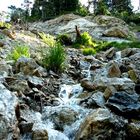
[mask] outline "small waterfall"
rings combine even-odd
[[[80,84],[72,85],[64,85],[66,84],[62,85],[60,91],[58,95],[59,95],[59,100],[61,104],[75,104],[73,103],[77,101],[75,100],[78,95],[83,92],[83,89]]]
[[[115,60],[118,62],[121,62],[122,61],[121,52],[122,51],[117,51],[119,52],[116,52]]]
[[[91,71],[90,73],[91,64],[89,64],[88,69],[84,70],[82,70],[82,72],[86,79],[87,78],[89,81],[91,78]]]

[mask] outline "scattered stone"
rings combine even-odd
[[[116,87],[110,86],[109,86],[105,89],[104,96],[107,101],[109,98],[110,97],[113,95],[114,95],[115,92],[117,92],[115,88]]]
[[[92,91],[96,89],[96,86],[91,82],[87,79],[85,78],[86,79],[82,79],[81,82],[81,86],[86,89]]]
[[[105,52],[104,53],[104,57],[108,59],[112,59],[115,54],[115,49],[116,48],[112,47]]]
[[[108,72],[108,76],[111,77],[120,77],[121,76],[121,72],[117,63],[115,62],[113,62],[109,68],[107,69],[109,69]]]

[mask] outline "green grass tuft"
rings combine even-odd
[[[28,57],[30,57],[29,48],[28,46],[24,46],[20,45],[15,47],[14,48],[10,54],[8,54],[7,59],[10,60],[14,60],[16,62],[19,58],[23,56],[24,57],[30,58]]]
[[[49,49],[46,53],[43,60],[42,59],[43,66],[47,68],[49,70],[51,70],[55,72],[61,72],[64,68],[64,62],[66,57],[65,52],[63,47],[60,43],[56,43],[55,46],[49,48]]]

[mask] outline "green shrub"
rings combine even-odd
[[[83,32],[85,33],[82,33],[80,37],[76,39],[75,44],[73,44],[77,46],[77,49],[79,44],[79,49],[81,45],[87,47],[95,47],[96,45],[93,41],[91,36],[90,36],[88,32]]]
[[[93,48],[86,48],[82,49],[83,54],[86,55],[94,55],[96,52],[97,51]]]
[[[11,24],[3,22],[0,22],[0,28],[4,27],[8,29],[12,28],[11,27]]]
[[[19,45],[15,47],[14,48],[10,54],[8,54],[7,59],[10,60],[14,60],[16,62],[18,59],[19,58],[23,56],[24,57],[28,57],[29,58],[30,57],[29,48],[28,46],[23,46]]]
[[[76,11],[75,14],[82,16],[87,16],[89,12],[88,11],[86,8],[87,7],[81,6],[79,6]]]
[[[55,37],[52,36],[48,34],[46,34],[42,32],[40,33],[38,33],[41,38],[42,38],[43,42],[47,44],[47,45],[51,47],[55,45],[56,42]]]
[[[43,60],[42,59],[43,66],[50,70],[53,70],[55,72],[59,72],[63,70],[64,67],[65,55],[66,57],[65,52],[61,44],[60,43],[56,43],[55,46],[49,48],[49,49],[46,53]]]
[[[112,47],[114,47],[120,50],[122,50],[126,48],[140,48],[140,41],[127,42],[123,42],[119,43],[120,42],[107,42],[106,41],[98,43],[97,47],[95,49],[97,52],[102,51],[104,51]]]
[[[63,34],[61,35],[60,35],[57,37],[57,41],[61,43],[63,45],[67,45],[65,46],[72,45],[73,41],[72,43],[72,40],[68,34]]]

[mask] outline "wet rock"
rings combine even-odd
[[[122,58],[127,57],[131,57],[129,56],[133,55],[138,52],[138,49],[134,48],[128,48],[123,50],[122,49],[121,54]]]
[[[17,97],[13,94],[15,93],[13,93],[8,90],[0,83],[0,138],[1,140],[8,139],[8,137],[13,135],[12,132],[13,131],[11,127],[12,126],[16,125],[15,124],[15,106],[16,106],[18,102]],[[11,135],[10,133],[9,129],[10,131],[11,129]]]
[[[18,59],[16,63],[16,72],[19,73],[17,72],[22,72],[26,75],[33,75],[33,74],[38,67],[39,67],[37,63],[36,63],[34,59],[30,58],[22,57]]]
[[[104,96],[103,98],[103,93],[101,92],[94,92],[96,93],[92,93],[94,94],[86,99],[80,101],[80,104],[85,107],[88,108],[92,108],[93,109],[99,107],[104,107],[105,101]]]
[[[126,91],[128,93],[133,94],[134,92],[135,85],[132,80],[131,80],[128,78],[110,78],[102,77],[99,79],[94,80],[94,82],[92,82],[96,85],[96,89],[98,89],[104,92],[104,90],[109,86],[111,86],[116,87],[114,88],[118,91]]]
[[[67,107],[63,107],[57,106],[59,107],[50,107],[52,108],[48,107],[45,107],[45,108],[42,115],[43,120],[50,119],[55,125],[56,130],[63,130],[64,128],[64,126],[69,125],[70,125],[74,122],[75,122],[78,117],[77,111],[76,113],[73,109]]]
[[[86,79],[82,79],[81,82],[81,86],[86,89],[92,91],[96,89],[95,85],[87,79],[85,78]]]
[[[81,124],[79,129],[76,135],[75,140],[83,140],[98,139],[102,140],[107,139],[122,139],[124,137],[122,132],[124,125],[124,124],[122,120],[119,120],[114,117],[113,116],[108,109],[104,109],[100,108],[93,112],[86,117],[82,124]]]
[[[53,129],[48,129],[48,134],[49,140],[69,140],[67,136],[63,133]]]
[[[117,63],[116,62],[112,62],[109,67],[108,70],[108,76],[111,77],[120,77],[121,76],[121,72]]]
[[[104,53],[104,57],[108,59],[112,59],[115,54],[115,48],[113,47],[109,49]]]
[[[27,133],[31,133],[32,132],[33,124],[34,123],[28,122],[23,121],[23,123],[22,121],[19,125],[20,131],[20,133],[24,134]]]
[[[119,93],[115,93],[113,96],[112,95],[109,99],[106,105],[113,111],[128,118],[140,118],[140,107],[139,96],[136,94],[130,95],[124,92],[117,92]]]
[[[38,129],[40,130],[37,129],[35,130],[33,130],[32,135],[32,140],[48,140],[48,134],[47,130],[42,130]]]
[[[128,76],[129,74],[130,79],[136,83],[138,82],[138,77],[137,73],[133,70],[129,70],[128,72]]]
[[[139,64],[140,60],[140,53],[137,53],[129,57],[131,61],[131,63],[133,63],[139,71],[140,69],[140,62]]]
[[[105,89],[104,96],[107,101],[108,99],[108,98],[112,96],[112,94],[113,96],[116,91],[116,90],[113,86],[109,86]]]
[[[44,84],[44,82],[42,78],[39,78],[35,76],[31,77],[32,76],[28,77],[28,83],[31,88],[36,87],[37,88],[41,88]]]
[[[127,130],[126,134],[127,132],[127,138],[132,139],[140,139],[140,122],[133,122],[127,125],[127,127],[126,132]]]

